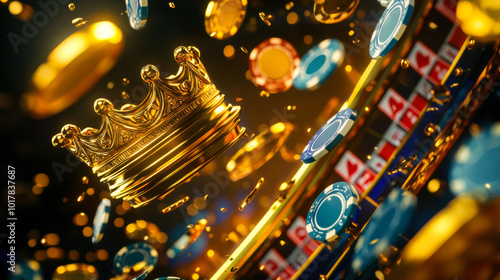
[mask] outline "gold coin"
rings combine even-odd
[[[259,168],[273,157],[285,143],[294,126],[289,123],[278,122],[254,138],[249,142],[234,155],[226,165],[226,169],[229,173],[229,176],[232,181],[237,181],[247,176]]]
[[[221,40],[232,37],[239,29],[245,17],[247,8],[247,0],[217,0],[209,2],[205,14],[205,28],[207,33],[211,37]]]
[[[64,265],[57,267],[52,277],[53,280],[68,280],[72,279],[93,280],[98,280],[98,274],[96,269],[94,266],[81,263],[75,263]]]
[[[123,36],[121,30],[111,22],[103,21],[88,26],[74,33],[67,38],[50,53],[46,62],[40,65],[35,71],[31,79],[31,89],[24,94],[21,100],[22,107],[34,118],[39,119],[51,116],[64,110],[78,100],[114,66],[123,49]]]
[[[327,24],[331,24],[340,22],[351,16],[356,9],[359,3],[359,0],[332,0],[328,1],[324,0],[316,0],[313,8],[314,18],[319,22]]]

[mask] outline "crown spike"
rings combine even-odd
[[[100,98],[96,100],[94,104],[94,110],[97,114],[102,116],[107,115],[112,111],[114,107],[112,103],[108,100],[103,98]]]
[[[160,76],[158,68],[156,66],[149,64],[148,64],[141,69],[141,77],[145,82],[149,83],[153,82],[154,79],[159,77]]]

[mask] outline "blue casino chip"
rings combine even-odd
[[[339,41],[335,39],[328,39],[321,42],[317,45],[309,50],[301,59],[298,75],[294,78],[293,85],[300,90],[313,90],[323,84],[343,61],[345,56],[345,50],[343,44]]]
[[[345,182],[337,182],[327,187],[315,200],[311,207],[306,220],[306,229],[309,235],[314,239],[325,243],[329,242],[333,242],[342,235],[351,223],[354,216],[358,208],[358,195],[353,186]]]
[[[33,280],[43,280],[43,275],[40,264],[36,261],[34,260],[26,260],[22,261],[19,261],[15,264],[15,268],[14,272],[10,273],[9,274],[8,280],[24,280],[28,279]]]
[[[390,1],[391,0],[378,0],[379,4],[384,7],[387,7]]]
[[[405,193],[400,189],[395,189],[389,195],[386,201],[383,202],[375,212],[369,221],[357,242],[351,264],[353,270],[359,273],[378,263],[378,256],[384,252],[388,247],[396,245],[400,239],[400,235],[404,233],[408,227],[417,204],[417,199],[413,193]]]
[[[349,108],[347,108],[338,113],[330,119],[316,132],[304,149],[301,156],[301,160],[305,163],[311,163],[321,158],[334,148],[350,130],[357,116],[357,112]]]
[[[489,199],[500,196],[500,178],[499,174],[500,158],[500,121],[487,127],[481,132],[464,143],[456,152],[450,167],[450,191],[455,195],[462,193],[472,193],[482,198]]]
[[[388,54],[397,43],[401,37],[410,21],[414,7],[414,0],[391,0],[388,5],[377,24],[371,39],[369,51],[371,57],[375,59],[379,59]]]
[[[142,29],[146,25],[148,16],[148,0],[125,0],[126,8],[127,8],[127,12],[130,24],[133,29],[138,30]]]
[[[93,224],[92,243],[95,244],[99,242],[102,238],[107,224],[109,219],[110,210],[111,202],[110,200],[105,198],[101,200],[100,204],[99,204],[94,217]]]
[[[126,274],[130,273],[133,268],[138,264],[144,265],[138,269],[145,269],[146,273],[148,273],[152,271],[156,265],[158,258],[158,254],[156,250],[149,244],[145,242],[137,242],[126,246],[119,250],[115,257],[113,262],[115,267],[118,272]]]

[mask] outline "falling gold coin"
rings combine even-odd
[[[254,188],[241,204],[239,207],[239,211],[242,211],[245,207],[245,206],[251,202],[260,188],[263,182],[264,182],[264,178],[262,176]]]
[[[79,202],[83,201],[84,198],[86,194],[86,192],[84,192],[77,198],[77,202]]]
[[[265,91],[261,91],[260,96],[263,97],[269,97],[270,96],[269,92]]]
[[[221,40],[232,37],[239,29],[246,15],[247,7],[247,0],[215,0],[208,3],[205,13],[205,21],[204,21],[206,32],[213,38]]]
[[[126,91],[122,91],[121,96],[123,99],[129,99],[129,97],[130,97]]]
[[[88,184],[89,180],[88,177],[84,176],[82,178],[82,184]]]
[[[173,2],[169,2],[169,7],[173,9],[175,9],[175,4]]]
[[[185,203],[190,200],[189,196],[187,196],[183,198],[174,203],[167,207],[162,210],[162,213],[168,213],[178,208]]]
[[[459,76],[463,74],[463,69],[459,67],[457,67],[454,71],[455,76]]]
[[[125,86],[127,86],[130,82],[131,81],[127,78],[123,78],[122,80],[122,84]]]
[[[259,16],[264,23],[266,23],[266,25],[271,26],[271,23],[269,19],[269,16],[267,15],[263,12],[259,12]]]
[[[242,52],[247,53],[248,53],[248,51],[245,47],[241,46],[240,48]]]
[[[319,22],[327,24],[331,24],[340,22],[351,16],[356,9],[360,1],[359,0],[343,1],[336,1],[316,0],[314,3],[313,11],[315,19]]]
[[[74,3],[70,3],[69,5],[68,3],[68,7],[70,11],[74,11],[75,9],[75,4]]]
[[[227,208],[224,208],[224,207],[219,210],[222,212],[226,212],[227,210]]]
[[[237,181],[247,176],[259,168],[268,161],[276,154],[286,141],[289,135],[295,127],[289,123],[278,122],[267,129],[251,140],[234,155],[229,161],[226,166],[226,170],[229,172],[229,176],[232,181]]]
[[[243,98],[237,97],[236,100],[236,102],[239,102],[243,100]]]
[[[410,65],[410,63],[408,59],[402,59],[400,63],[402,69],[408,69]]]

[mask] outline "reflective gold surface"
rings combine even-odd
[[[229,172],[229,176],[232,181],[237,181],[247,176],[259,168],[272,158],[276,154],[286,141],[294,126],[289,123],[278,122],[254,138],[236,153],[229,161],[226,166],[226,170]]]
[[[113,67],[122,52],[124,44],[121,30],[111,22],[103,21],[91,25],[74,33],[67,38],[52,51],[45,62],[36,69],[31,79],[31,88],[21,97],[21,105],[32,117],[37,119],[49,117],[66,109],[79,99]]]
[[[217,0],[209,2],[209,3],[205,12],[205,27],[207,34],[214,38],[221,40],[232,37],[238,30],[242,23],[245,17],[247,8],[247,0]]]
[[[135,207],[142,206],[160,197],[164,197],[182,183],[189,179],[214,158],[234,143],[245,131],[239,127],[239,106],[225,105],[224,98],[212,83],[200,59],[200,51],[194,47],[178,47],[174,53],[174,58],[180,66],[178,73],[165,78],[159,76],[159,71],[153,64],[143,67],[141,74],[143,80],[149,84],[149,93],[139,105],[126,104],[117,110],[110,101],[103,99],[96,100],[94,107],[95,112],[103,117],[100,129],[90,128],[81,129],[74,125],[65,125],[59,134],[55,135],[52,140],[54,146],[67,148],[93,169],[102,182],[108,183],[112,197],[129,201]]]

